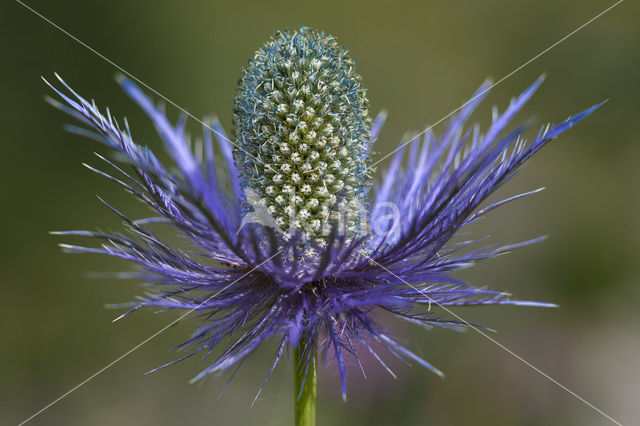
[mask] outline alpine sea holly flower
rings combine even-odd
[[[60,79],[63,89],[52,88],[61,99],[54,104],[86,125],[72,130],[100,141],[117,152],[116,161],[99,156],[110,172],[89,168],[122,186],[154,211],[153,217],[134,220],[108,205],[122,219],[128,234],[73,230],[63,234],[96,238],[103,243],[98,247],[62,245],[68,252],[101,253],[133,262],[137,267],[136,277],[147,284],[148,292],[131,305],[127,313],[146,307],[196,312],[202,323],[180,347],[191,350],[185,358],[196,354],[214,359],[194,380],[236,366],[268,338],[278,339],[279,345],[269,376],[288,348],[294,349],[297,393],[296,418],[300,423],[312,420],[318,353],[324,361],[335,360],[340,375],[342,394],[346,395],[346,364],[357,361],[362,350],[369,352],[386,370],[385,355],[413,361],[438,374],[442,373],[399,342],[375,320],[379,311],[422,326],[465,327],[469,323],[435,314],[430,308],[433,303],[443,307],[497,304],[546,306],[550,304],[515,300],[500,292],[477,288],[452,276],[451,272],[535,241],[500,247],[474,248],[478,241],[457,242],[451,239],[462,229],[490,211],[527,193],[485,206],[484,200],[514,175],[521,165],[551,140],[592,112],[597,105],[555,126],[544,126],[530,144],[522,138],[523,126],[507,132],[507,125],[540,85],[541,78],[513,100],[502,114],[495,113],[489,129],[483,134],[477,126],[466,129],[465,123],[491,86],[487,81],[453,118],[440,138],[428,131],[399,148],[368,202],[371,183],[371,148],[384,122],[384,113],[373,121],[368,118],[368,102],[354,63],[332,36],[304,28],[298,31],[277,33],[244,68],[234,103],[234,139],[229,139],[217,120],[204,125],[203,139],[193,142],[185,129],[185,117],[174,124],[130,79],[119,78],[122,88],[148,114],[174,163],[171,169],[160,162],[151,150],[135,143],[127,121],[122,128],[109,112],[102,113],[94,102],[88,102]],[[192,247],[188,250],[173,248],[159,239],[153,229],[158,222],[170,224]],[[366,217],[367,226],[357,224],[361,217]],[[251,220],[256,216],[267,216],[267,220]]]

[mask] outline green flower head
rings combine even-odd
[[[266,209],[280,229],[287,231],[299,231],[308,237],[321,241],[329,233],[330,227],[336,220],[342,220],[347,233],[361,233],[366,227],[361,215],[366,214],[367,197],[372,173],[370,165],[371,150],[369,133],[371,126],[368,110],[368,103],[360,74],[355,73],[355,63],[333,36],[303,27],[297,31],[278,32],[260,49],[243,69],[234,101],[234,136],[236,143],[234,154],[244,188],[252,194],[251,205],[258,199],[262,209]]]

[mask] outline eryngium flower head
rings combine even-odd
[[[279,228],[289,231],[301,231],[309,238],[327,237],[330,231],[327,225],[342,215],[348,232],[357,234],[360,214],[364,211],[371,177],[369,135],[371,123],[368,113],[368,103],[360,76],[355,71],[355,63],[333,36],[304,28],[294,32],[279,32],[259,50],[243,69],[234,101],[234,153],[242,185],[255,193]]]
[[[276,68],[288,59],[302,80],[310,78],[304,60],[308,51],[326,51],[328,75],[343,75],[333,81],[346,83],[358,101],[357,106],[349,109],[329,94],[325,100],[334,128],[353,129],[350,136],[335,134],[341,144],[350,144],[347,157],[360,162],[354,152],[364,153],[380,131],[384,116],[379,116],[366,136],[366,103],[359,93],[361,89],[344,51],[337,47],[332,39],[304,30],[299,33],[277,35],[246,68],[236,106],[236,125],[240,144],[236,146],[239,163],[234,163],[232,144],[217,121],[204,127],[202,144],[194,144],[185,130],[185,119],[172,125],[159,107],[128,79],[119,79],[124,90],[150,116],[174,163],[169,169],[146,147],[136,144],[127,123],[123,129],[107,111],[106,115],[63,82],[64,90],[53,88],[62,101],[53,103],[86,125],[73,130],[101,141],[119,154],[112,160],[100,157],[109,171],[92,170],[122,186],[153,211],[152,217],[134,220],[110,206],[121,217],[129,234],[74,230],[65,234],[97,238],[103,245],[96,247],[63,244],[69,252],[102,253],[126,260],[138,266],[136,277],[147,284],[147,293],[131,305],[130,312],[144,307],[182,310],[186,314],[197,313],[202,323],[180,347],[190,349],[189,355],[214,356],[214,361],[193,380],[236,366],[265,340],[275,338],[280,341],[273,365],[274,369],[288,346],[306,348],[306,363],[316,358],[315,341],[325,360],[335,359],[340,375],[343,395],[346,391],[346,365],[350,360],[360,362],[358,351],[370,351],[385,369],[384,354],[411,360],[439,374],[438,370],[402,344],[378,323],[376,313],[385,313],[421,326],[466,327],[468,323],[436,313],[435,304],[442,307],[499,304],[545,306],[549,304],[514,300],[502,292],[475,287],[452,276],[451,272],[535,241],[506,246],[477,248],[480,241],[455,241],[456,233],[498,206],[527,194],[518,195],[487,205],[483,201],[515,174],[521,165],[548,142],[592,112],[595,106],[553,127],[545,125],[529,144],[522,137],[523,127],[506,132],[507,125],[539,86],[540,79],[511,102],[502,114],[495,113],[490,127],[482,134],[477,126],[465,131],[465,123],[491,86],[486,82],[450,122],[439,139],[430,130],[398,149],[374,194],[370,209],[369,223],[372,234],[351,238],[334,225],[314,258],[299,256],[300,242],[258,222],[242,225],[243,184],[266,194],[267,186],[248,169],[259,164],[237,150],[251,148],[265,162],[274,161],[259,151],[264,144],[274,150],[285,141],[269,141],[263,137],[284,138],[287,134],[277,115],[271,116],[263,96],[255,117],[273,127],[266,135],[261,128],[252,129],[244,99],[261,76],[277,76]],[[192,246],[189,250],[173,248],[158,237],[153,228],[167,222]],[[361,173],[348,181],[362,188],[366,165],[363,161]],[[283,77],[281,91],[298,83]],[[315,112],[324,111],[325,104],[312,104]],[[295,99],[289,96],[284,104],[290,110]],[[228,191],[220,184],[222,178],[231,184]],[[304,116],[296,115],[299,124]]]

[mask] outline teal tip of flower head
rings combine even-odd
[[[350,57],[346,48],[340,46],[333,36],[302,26],[299,30],[278,32],[260,49],[243,69],[234,101],[234,136],[236,143],[234,155],[244,189],[253,193],[246,201],[256,209],[257,205],[271,216],[281,230],[300,233],[307,237],[321,241],[331,231],[326,225],[341,216],[348,232],[358,232],[361,214],[366,211],[366,198],[372,174],[370,163],[371,148],[369,143],[372,124],[368,110],[368,102],[361,78],[355,71],[355,63]]]

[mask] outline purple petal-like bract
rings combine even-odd
[[[131,311],[148,306],[192,312],[203,322],[181,346],[190,349],[189,355],[213,356],[214,361],[194,379],[235,366],[268,338],[281,339],[273,367],[279,362],[287,345],[296,347],[302,339],[317,340],[322,358],[335,360],[341,377],[343,395],[346,391],[346,366],[352,361],[360,362],[357,350],[369,352],[387,369],[380,351],[418,363],[441,375],[439,371],[402,345],[376,322],[376,313],[383,312],[421,326],[465,327],[468,323],[436,314],[430,310],[432,304],[445,307],[496,304],[551,306],[547,304],[513,300],[501,292],[476,288],[449,274],[478,260],[491,258],[533,241],[502,247],[470,248],[480,241],[452,242],[452,238],[465,226],[519,195],[491,205],[482,205],[488,196],[513,176],[520,166],[544,145],[592,112],[597,105],[555,126],[543,128],[533,142],[527,143],[521,138],[522,127],[506,133],[506,125],[540,85],[541,78],[511,103],[502,115],[496,115],[488,131],[482,135],[477,128],[463,130],[466,121],[487,92],[489,83],[482,85],[475,96],[453,117],[440,140],[429,130],[398,151],[372,197],[369,220],[372,235],[350,239],[334,231],[314,261],[297,255],[299,244],[294,240],[287,241],[271,228],[254,224],[241,227],[243,195],[229,140],[217,121],[204,127],[203,144],[192,144],[182,120],[176,125],[169,122],[163,111],[132,82],[122,77],[120,83],[126,92],[151,118],[175,165],[167,169],[150,150],[135,143],[126,122],[122,128],[109,113],[101,113],[95,103],[86,101],[61,80],[63,91],[51,86],[61,100],[53,103],[85,124],[86,128],[72,130],[99,140],[120,154],[116,157],[122,166],[100,156],[111,172],[91,169],[121,185],[155,212],[154,217],[134,221],[110,206],[122,218],[127,234],[72,230],[64,234],[93,237],[103,242],[99,247],[63,245],[70,252],[105,254],[131,261],[138,266],[136,277],[148,284],[149,291],[137,302],[129,304]],[[152,228],[156,222],[171,224],[177,233],[193,247],[188,251],[173,248],[159,240]],[[371,141],[377,138],[385,116],[381,114],[371,129]]]

